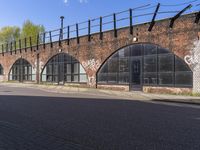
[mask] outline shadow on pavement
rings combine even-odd
[[[35,150],[39,149],[44,150],[48,149],[57,150],[119,150],[146,149],[150,150],[161,149],[172,149],[181,150],[196,149],[200,148],[200,142],[199,144],[200,135],[199,120],[195,118],[200,117],[200,111],[197,109],[167,106],[163,105],[134,101],[109,99],[110,100],[100,99],[68,98],[61,97],[21,96],[0,95],[0,149],[24,149]]]

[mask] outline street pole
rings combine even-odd
[[[64,16],[62,16],[60,17],[61,21],[61,27],[60,40],[63,40],[63,26],[64,28],[63,24]]]

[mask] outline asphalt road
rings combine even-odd
[[[70,98],[66,95],[61,95],[42,91],[34,89],[10,87],[0,86],[0,150],[200,150],[200,106],[196,106],[181,104],[156,103],[123,100],[99,99]]]

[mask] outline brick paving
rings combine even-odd
[[[200,136],[199,120],[200,116],[200,106],[195,107],[188,105],[168,105],[157,103],[149,103],[142,101],[127,100],[99,98],[71,98],[59,93],[46,92],[36,88],[17,87],[8,87],[0,85],[0,150],[73,150],[130,150],[134,149],[163,150],[200,150],[200,144],[199,142]]]

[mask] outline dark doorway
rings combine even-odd
[[[131,80],[130,85],[132,90],[137,91],[141,91],[142,89],[142,58],[138,57],[139,58],[132,58],[131,61],[131,76],[130,74]]]

